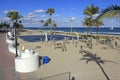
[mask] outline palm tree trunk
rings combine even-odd
[[[98,62],[96,62],[102,71],[105,76],[107,80],[111,80],[109,78],[102,67]]]
[[[92,27],[90,27],[90,33],[91,37],[90,35],[90,43],[91,41],[90,46],[91,50],[92,48]]]
[[[15,28],[15,43],[16,47],[15,45],[16,51],[16,57],[18,56],[18,52],[17,49],[18,51],[17,47],[18,43],[17,45],[17,36],[16,25]]]
[[[17,26],[17,22],[19,21],[16,20],[14,28],[15,30],[15,34],[14,32],[15,38],[15,44],[16,54],[16,58],[18,56],[18,52],[17,45],[18,47],[17,38],[17,28],[16,30]]]
[[[87,39],[88,39],[90,31],[90,27],[88,25],[87,30]]]
[[[51,36],[51,40],[53,40],[53,36],[52,27],[52,15],[50,15],[50,19],[51,19],[50,25],[51,31],[50,30],[51,34],[50,32]]]
[[[97,28],[97,41],[98,39],[98,26]]]
[[[89,27],[87,27],[87,36],[88,38]]]

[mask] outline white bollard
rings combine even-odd
[[[15,58],[15,70],[18,72],[26,73],[34,71],[38,69],[39,67],[39,57],[38,53],[34,52],[31,50],[27,50],[29,49],[25,50],[25,52],[21,52],[20,54],[22,55]]]

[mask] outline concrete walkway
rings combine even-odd
[[[27,74],[23,73],[19,73],[15,71],[14,62],[15,55],[9,52],[8,49],[8,43],[7,45],[6,41],[5,37],[6,39],[5,34],[6,33],[0,33],[0,80],[31,80],[31,76],[32,75],[34,74],[32,73]],[[32,80],[36,80],[34,79],[32,79]]]

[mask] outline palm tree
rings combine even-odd
[[[48,11],[47,9],[46,14],[49,14],[50,15],[50,19],[48,19],[48,24],[50,24],[51,32],[51,41],[52,39],[52,35],[53,37],[52,32],[52,26],[53,28],[52,23],[52,14],[55,13],[54,9],[52,8],[48,8]]]
[[[40,23],[42,23],[42,25],[41,30],[42,30],[45,22],[46,21],[42,19],[41,21],[40,19]]]
[[[3,27],[0,23],[0,30],[2,33],[2,27]]]
[[[84,9],[84,14],[90,16],[88,17],[92,17],[92,19],[94,15],[98,13],[99,13],[99,8],[94,6],[93,4],[90,6],[86,6],[88,7]]]
[[[99,8],[94,6],[93,3],[91,6],[87,6],[84,10],[84,14],[90,17],[88,18],[91,18],[91,24],[92,24],[90,28],[91,37],[91,41],[90,39],[91,43],[90,49],[91,47],[92,49],[92,28],[91,28],[93,25],[93,16],[99,12]]]
[[[120,6],[116,5],[112,5],[110,6],[106,7],[108,8],[103,9],[101,13],[96,19],[101,19],[107,17],[108,18],[112,17],[117,16],[116,18],[120,19]]]
[[[20,19],[20,18],[24,17],[18,14],[20,13],[16,11],[9,11],[7,15],[7,17],[9,17],[13,22],[14,33],[15,32],[14,34],[15,38],[15,43],[16,47],[15,45],[16,49],[16,58],[18,56],[17,47],[18,43],[17,42],[17,37],[16,32],[17,34],[16,29],[19,25]]]
[[[104,24],[102,20],[94,20],[94,24],[93,22],[94,26],[96,26],[96,28],[97,32],[96,30],[97,34],[96,38],[98,39],[99,38],[98,35],[98,30],[101,25],[105,25]]]
[[[55,20],[53,24],[54,29],[54,31],[57,26],[57,23],[56,25]]]
[[[82,20],[82,25],[85,26],[87,26],[87,37],[88,35],[88,31],[89,33],[91,29],[90,26],[92,26],[91,22],[92,24],[91,20],[92,22],[91,18],[86,17],[85,17],[83,22]]]
[[[53,26],[55,29],[57,26],[57,25],[54,21]]]
[[[96,54],[93,54],[88,52],[82,56],[84,57],[79,60],[86,60],[86,64],[90,61],[94,61],[99,67],[105,76],[107,80],[111,80],[109,78],[102,67],[101,64],[102,64],[106,63],[104,62],[108,60],[102,60],[99,56],[98,58]]]
[[[22,21],[19,21],[17,29],[18,29],[18,32],[22,31],[20,30],[24,28],[24,27],[22,23]]]
[[[8,28],[10,28],[10,23],[6,22],[1,22],[1,25],[3,29],[4,27],[4,31],[8,31]]]

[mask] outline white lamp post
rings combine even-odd
[[[72,32],[72,23],[74,19],[75,21],[75,17],[71,17],[71,21],[70,19],[71,23],[71,34]]]

